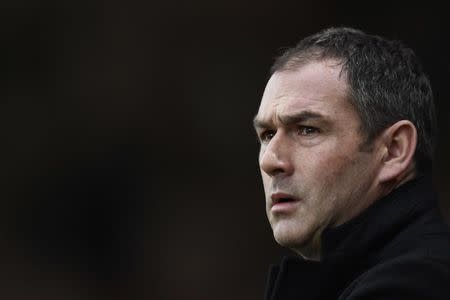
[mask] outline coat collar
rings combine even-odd
[[[431,176],[421,176],[403,184],[386,196],[377,201],[357,217],[337,227],[325,229],[322,235],[322,253],[321,257],[324,262],[331,261],[339,261],[367,257],[372,252],[377,252],[377,248],[385,244],[405,228],[407,228],[409,223],[424,213],[429,211],[431,207],[436,206],[437,200],[432,188]]]

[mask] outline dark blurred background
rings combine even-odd
[[[450,111],[447,73],[450,68],[448,39],[450,26],[446,7],[424,3],[403,5],[377,2],[287,1],[126,1],[19,1],[2,1],[0,8],[0,87],[1,98],[0,117],[2,137],[0,207],[0,298],[12,299],[262,299],[268,266],[287,252],[276,245],[265,217],[263,192],[257,165],[257,143],[251,124],[266,82],[269,68],[280,48],[294,45],[300,38],[332,25],[354,26],[368,32],[403,40],[417,52],[432,80],[438,109],[440,134],[435,182],[441,196],[444,213],[449,216],[450,175],[449,142],[445,134],[450,128],[447,116]]]

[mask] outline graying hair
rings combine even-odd
[[[370,35],[355,29],[342,27],[327,29],[301,40],[295,47],[288,49],[280,56],[276,60],[271,69],[271,73],[287,70],[294,70],[309,62],[330,59],[334,59],[342,65],[342,72],[346,77],[349,87],[349,98],[359,114],[362,124],[361,130],[365,137],[365,144],[369,145],[384,129],[401,120],[410,120],[417,128],[418,140],[415,155],[416,166],[419,172],[426,171],[432,168],[436,136],[436,116],[430,82],[414,52],[398,41],[391,41],[378,36]]]

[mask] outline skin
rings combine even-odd
[[[254,121],[256,131],[261,143],[259,162],[264,187],[266,202],[266,211],[275,239],[280,245],[290,248],[307,259],[320,260],[320,239],[322,231],[326,228],[340,225],[354,217],[387,192],[380,180],[383,174],[382,170],[389,153],[386,149],[383,137],[373,143],[369,150],[361,146],[364,140],[361,130],[361,120],[355,109],[348,99],[346,80],[339,65],[334,60],[312,61],[293,71],[276,72],[268,82],[257,114]],[[285,209],[275,209],[273,195],[287,194],[294,199]]]

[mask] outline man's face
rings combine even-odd
[[[323,228],[340,225],[355,216],[369,205],[376,196],[376,174],[380,159],[376,151],[361,151],[361,145],[364,140],[361,133],[361,122],[359,116],[347,97],[347,86],[345,76],[340,76],[341,69],[334,60],[308,63],[295,71],[276,72],[267,84],[255,122],[255,127],[261,143],[259,161],[266,198],[266,211],[275,238],[278,243],[301,253],[319,239]]]

